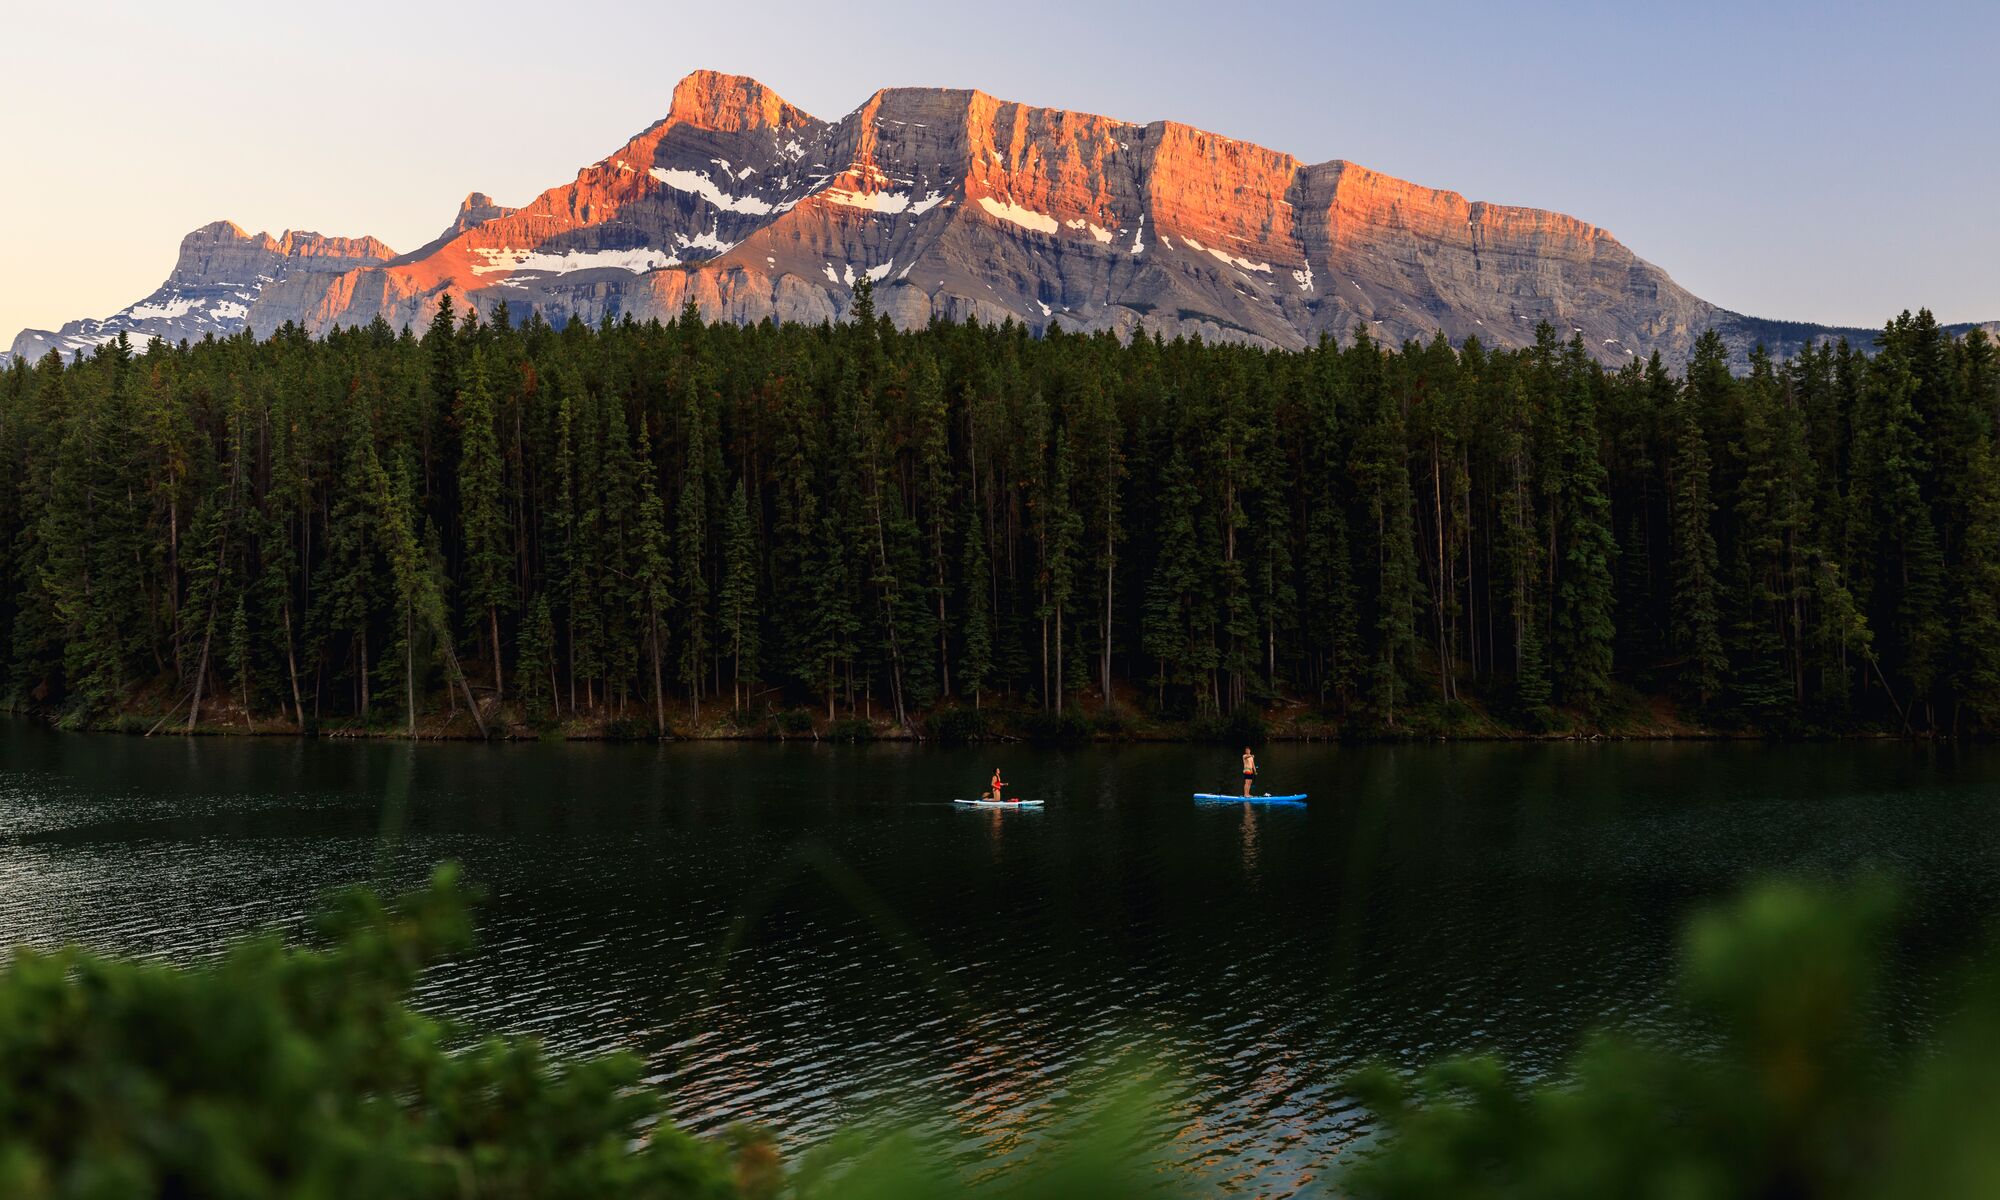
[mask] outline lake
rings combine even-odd
[[[1342,1094],[1343,1076],[1373,1059],[1414,1066],[1451,1052],[1493,1050],[1536,1072],[1556,1067],[1591,1026],[1658,1027],[1680,921],[1762,872],[1841,878],[1880,869],[1903,881],[1911,920],[1898,957],[1899,1012],[1920,1028],[1938,983],[2000,910],[2000,748],[1649,743],[1266,747],[1264,783],[1314,795],[1306,809],[1193,804],[1190,792],[1235,788],[1234,747],[928,748],[914,746],[431,744],[60,735],[28,722],[0,722],[0,940],[196,959],[245,929],[300,926],[323,889],[362,880],[412,886],[447,857],[488,890],[479,950],[426,976],[421,1003],[502,1031],[536,1033],[563,1050],[629,1049],[646,1057],[690,1128],[759,1121],[794,1153],[859,1120],[890,1119],[942,1135],[961,1153],[1005,1162],[1069,1119],[1065,1101],[1121,1077],[1136,1052],[1161,1065],[1172,1154],[1257,1195],[1318,1194],[1369,1119]],[[997,765],[1042,812],[959,810]],[[406,803],[384,804],[397,776],[408,781]]]

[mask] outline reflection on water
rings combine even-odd
[[[1246,882],[1254,887],[1257,876],[1257,819],[1256,806],[1246,803],[1241,806],[1242,818],[1242,867]]]
[[[495,1028],[540,1034],[563,1050],[631,1049],[645,1056],[685,1122],[703,1130],[755,1119],[798,1147],[871,1116],[921,1123],[969,1156],[1015,1159],[1141,1052],[1163,1072],[1171,1153],[1260,1194],[1310,1193],[1326,1185],[1339,1150],[1368,1127],[1339,1087],[1345,1072],[1372,1058],[1415,1064],[1455,1050],[1495,1050],[1538,1070],[1560,1062],[1590,1023],[1656,1023],[1675,928],[1690,907],[1758,871],[1890,870],[1907,883],[1916,920],[1904,967],[1912,998],[2000,905],[2000,751],[1919,751],[1900,746],[1506,745],[1353,749],[1275,745],[1261,756],[1272,789],[1311,791],[1310,808],[1192,804],[1190,791],[1232,786],[1231,749],[1133,747],[1054,754],[1009,747],[958,753],[909,747],[372,745],[343,742],[173,740],[57,735],[19,723],[0,725],[0,939],[194,958],[246,928],[300,925],[321,889],[364,879],[405,887],[451,856],[489,890],[478,953],[426,976],[421,1002]],[[965,810],[949,800],[978,790],[996,764],[1046,811]],[[396,772],[410,779],[400,811],[382,801]]]

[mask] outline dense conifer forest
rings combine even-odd
[[[994,708],[1077,725],[1214,720],[1279,704],[1346,732],[1391,735],[1482,728],[1589,731],[1662,706],[1699,728],[1773,733],[1989,734],[2000,726],[2000,372],[1983,333],[1953,339],[1925,313],[1896,317],[1873,346],[1823,345],[1785,363],[1757,353],[1742,376],[1712,333],[1685,365],[1638,360],[1614,371],[1546,325],[1524,351],[1351,339],[1296,352],[951,323],[905,332],[876,317],[864,286],[852,322],[826,327],[629,322],[564,327],[456,315],[447,299],[422,337],[379,323],[314,339],[295,328],[179,346],[108,343],[87,360],[16,362],[0,382],[0,696],[70,723],[199,728],[223,711],[248,728],[672,731],[828,727],[862,718],[919,732]]]

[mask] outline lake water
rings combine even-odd
[[[2000,748],[1954,750],[1882,744],[1778,747],[1677,743],[1265,748],[1264,781],[1314,795],[1303,810],[1193,804],[1190,792],[1235,788],[1232,748],[1143,746],[1077,750],[710,744],[656,746],[409,744],[66,735],[0,722],[0,941],[199,958],[242,930],[299,925],[323,889],[365,879],[410,886],[448,857],[489,890],[479,951],[426,977],[423,1004],[568,1050],[630,1049],[646,1057],[689,1127],[762,1122],[794,1152],[860,1120],[921,1124],[966,1154],[1005,1161],[1069,1119],[1064,1101],[1121,1076],[1136,1053],[1161,1066],[1172,1155],[1258,1195],[1315,1194],[1327,1187],[1342,1149],[1369,1130],[1340,1080],[1368,1060],[1417,1065],[1449,1052],[1496,1050],[1533,1071],[1554,1068],[1592,1025],[1657,1026],[1680,921],[1696,906],[1772,870],[1836,878],[1885,869],[1903,882],[1912,918],[1898,968],[1907,1021],[1922,1023],[1932,985],[2000,912]],[[956,810],[997,765],[1042,812]],[[396,777],[408,780],[407,803],[384,804]]]

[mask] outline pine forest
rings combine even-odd
[[[1298,352],[964,323],[902,332],[875,315],[864,281],[850,322],[816,327],[669,322],[550,325],[455,312],[448,296],[421,337],[380,323],[312,338],[295,327],[176,346],[109,342],[88,358],[17,363],[0,375],[0,698],[74,726],[663,737],[716,732],[972,734],[1005,728],[1078,734],[1271,728],[1349,736],[1610,732],[1651,728],[1760,734],[1973,736],[2000,731],[2000,371],[1986,335],[1949,336],[1925,313],[1897,316],[1869,347],[1827,343],[1786,362],[1753,352],[1744,371],[1711,333],[1687,362],[1601,366],[1583,343],[1543,324],[1531,349],[1375,344],[1364,331]]]

